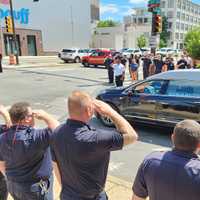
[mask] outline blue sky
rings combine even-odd
[[[139,7],[144,6],[147,4],[148,0],[100,0],[101,8],[101,19],[103,20],[107,19],[111,19],[119,21],[122,20],[123,16],[129,14],[131,14],[131,8],[135,7]],[[200,0],[192,0],[193,2],[198,3],[200,4]]]

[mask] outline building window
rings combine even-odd
[[[193,24],[193,16],[190,16],[190,20]]]
[[[168,8],[174,8],[174,0],[168,0]]]
[[[171,29],[173,25],[173,23],[172,22],[168,22],[168,28]]]
[[[144,23],[148,23],[148,18],[144,18]]]
[[[143,22],[143,18],[139,18],[138,21],[139,24],[142,24]]]
[[[176,33],[176,38],[178,41],[179,37],[179,33]]]
[[[189,28],[187,24],[185,25],[185,29],[187,32]]]
[[[173,18],[173,11],[168,11],[167,14],[168,19],[169,18]]]
[[[177,13],[177,18],[180,19],[180,15],[181,15],[179,11]]]
[[[185,21],[185,14],[183,12],[182,16],[182,20]]]
[[[185,2],[183,2],[182,7],[183,10],[186,10],[186,6]]]
[[[180,33],[180,39],[183,40],[184,36],[184,34],[182,33]]]
[[[180,23],[178,21],[176,24],[176,29],[180,29]]]
[[[166,6],[166,2],[165,1],[161,1],[161,8],[165,8]]]
[[[181,0],[178,0],[177,5],[178,8],[181,8]]]
[[[185,24],[181,23],[181,30],[184,30],[184,25]]]
[[[189,21],[189,15],[186,15],[186,21]]]

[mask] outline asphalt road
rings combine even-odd
[[[54,67],[54,66],[35,68],[25,68],[5,70],[3,74],[0,74],[0,93],[1,95],[0,102],[8,106],[17,101],[29,101],[35,109],[41,108],[49,112],[62,122],[67,118],[66,99],[70,92],[77,89],[86,91],[95,96],[101,90],[111,86],[107,84],[107,71],[102,68],[84,68],[76,64],[68,64],[61,67]],[[133,179],[137,171],[138,166],[146,155],[153,151],[163,148],[168,148],[171,146],[170,139],[170,134],[171,130],[152,127],[136,126],[134,125],[139,135],[139,140],[136,144],[128,146],[122,151],[112,153],[109,170],[109,174],[128,181],[133,182]],[[95,127],[104,128],[95,117],[91,122]],[[127,77],[126,85],[130,83],[128,75]],[[40,122],[37,126],[44,126]]]

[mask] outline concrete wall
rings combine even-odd
[[[42,39],[44,51],[50,51],[54,52],[59,51],[63,48],[78,47],[82,47],[84,48],[89,47],[89,42],[91,34],[91,28],[90,24],[91,18],[91,1],[89,0],[81,0],[61,0],[57,1],[53,0],[40,0],[39,2],[35,2],[26,0],[14,0],[14,8],[17,12],[15,13],[16,17],[16,28],[36,30],[41,30],[42,35]],[[4,16],[9,8],[9,6],[1,5],[0,10],[0,18]],[[1,25],[5,27],[4,18],[1,18]]]
[[[124,37],[125,45],[125,47],[130,48],[137,48],[137,38],[142,35],[145,35],[147,39],[147,45],[148,47],[148,43],[151,33],[151,26],[149,25],[139,25],[135,26],[132,26],[128,27]]]
[[[119,49],[123,48],[123,36],[124,32],[123,31],[123,27],[121,26],[117,27],[111,27],[101,28],[97,28],[95,32],[96,33],[93,37],[93,48],[112,48],[117,50],[121,50]]]

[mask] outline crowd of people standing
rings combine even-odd
[[[109,83],[114,83],[114,79],[117,87],[119,87],[123,86],[123,83],[125,79],[125,75],[126,67],[130,68],[129,69],[130,76],[132,81],[137,81],[138,77],[139,67],[142,66],[143,78],[144,79],[152,75],[172,70],[183,69],[192,69],[196,68],[196,65],[191,58],[186,52],[184,52],[179,59],[175,60],[175,58],[171,55],[164,57],[159,54],[154,55],[150,53],[147,53],[143,55],[145,56],[140,56],[131,54],[129,58],[126,57],[128,56],[123,56],[123,54],[118,53],[114,53],[112,57],[113,58],[107,58],[106,62],[105,63],[108,70],[108,73]]]

